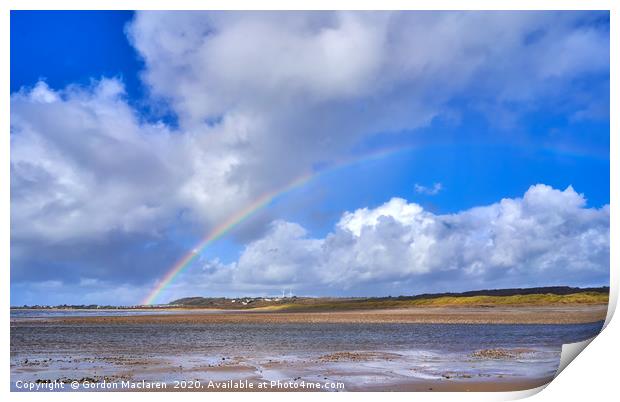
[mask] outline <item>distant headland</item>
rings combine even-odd
[[[12,306],[12,309],[162,309],[187,308],[232,309],[237,310],[256,309],[286,311],[323,310],[327,311],[336,310],[391,308],[425,306],[474,306],[497,305],[539,305],[562,304],[600,304],[608,302],[609,290],[608,286],[582,288],[565,286],[495,289],[477,290],[462,292],[427,293],[423,294],[379,297],[312,297],[287,295],[266,297],[188,297],[175,300],[167,304],[149,305],[102,305],[94,304],[72,305],[34,305]]]

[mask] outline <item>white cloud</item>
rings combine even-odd
[[[377,226],[383,218],[388,217],[401,224],[408,225],[422,216],[423,209],[418,204],[408,204],[405,200],[398,198],[393,198],[392,200],[374,209],[369,210],[368,208],[359,209],[353,212],[345,212],[338,224],[339,228],[349,231],[357,236],[361,235],[362,229],[373,228]]]
[[[435,195],[439,193],[439,192],[443,190],[443,187],[441,183],[434,183],[433,186],[429,187],[416,183],[414,186],[415,191],[418,193],[428,195]]]
[[[233,149],[228,146],[232,135],[245,129],[242,120],[229,119],[220,127],[196,133],[190,131],[182,133],[175,132],[162,123],[147,123],[142,121],[124,99],[124,88],[118,80],[104,79],[87,88],[69,87],[61,91],[53,91],[42,81],[31,90],[23,90],[11,96],[11,167],[12,239],[37,239],[47,242],[96,239],[115,231],[155,234],[169,225],[179,211],[186,210],[192,219],[208,226],[248,203],[252,195],[244,182],[231,182],[230,177],[239,161]]]
[[[477,207],[454,214],[436,215],[415,204],[396,198],[373,209],[365,208],[343,214],[333,231],[323,238],[311,238],[299,224],[275,221],[266,236],[249,244],[238,261],[227,265],[208,263],[203,273],[191,277],[192,283],[201,282],[208,287],[226,284],[225,288],[277,292],[282,286],[293,287],[302,293],[309,292],[359,290],[370,285],[374,290],[390,288],[406,293],[428,290],[436,291],[453,289],[531,286],[557,284],[578,284],[585,278],[597,285],[609,272],[609,205],[598,209],[585,207],[585,198],[570,187],[562,191],[540,184],[529,188],[522,198],[504,199],[492,205]]]
[[[17,239],[28,237],[37,237],[51,241],[101,234],[116,228],[130,230],[148,227],[157,219],[166,200],[166,182],[170,180],[172,168],[166,145],[171,139],[166,127],[155,125],[141,125],[137,120],[132,109],[119,98],[122,87],[114,80],[103,80],[90,90],[72,88],[62,92],[55,92],[40,81],[31,92],[23,91],[11,96],[11,164],[12,238]]]
[[[144,76],[156,94],[170,99],[186,124],[196,123],[209,116],[225,114],[231,111],[256,112],[274,111],[282,105],[303,103],[307,106],[333,101],[371,99],[379,95],[398,95],[400,86],[437,108],[438,102],[473,84],[473,80],[487,80],[482,86],[493,84],[485,93],[496,100],[497,86],[502,86],[501,97],[508,99],[537,95],[543,81],[551,77],[569,78],[582,73],[608,70],[608,33],[588,26],[577,28],[576,23],[585,17],[581,13],[485,12],[313,12],[280,13],[258,12],[141,12],[127,31],[148,65]],[[409,103],[412,99],[408,96],[395,101]],[[507,82],[517,77],[517,86]],[[407,112],[419,113],[412,107]]]
[[[258,12],[141,12],[127,30],[132,42],[147,64],[143,76],[153,94],[170,102],[184,129],[200,132],[215,121],[224,122],[217,135],[227,137],[237,163],[230,169],[234,179],[247,183],[255,191],[285,182],[318,162],[328,162],[347,153],[354,144],[371,134],[414,129],[428,124],[434,117],[450,112],[449,100],[465,96],[471,105],[488,111],[489,118],[504,115],[517,104],[526,109],[559,98],[565,105],[568,98],[557,91],[560,87],[570,92],[570,85],[579,75],[608,72],[609,32],[579,23],[588,16],[581,13],[527,12],[304,12],[284,13]],[[586,97],[580,100],[589,105],[593,100]],[[561,64],[549,71],[559,59]]]

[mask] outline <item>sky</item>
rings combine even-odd
[[[549,285],[598,286],[609,284],[609,12],[123,12],[11,11],[11,304],[115,304],[164,303],[185,296],[265,296],[286,293],[309,296],[377,296]],[[181,267],[179,262],[190,255],[191,262]]]

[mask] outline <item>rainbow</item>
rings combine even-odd
[[[197,257],[201,254],[202,250],[209,246],[213,242],[217,240],[258,211],[270,204],[277,196],[301,186],[306,182],[312,178],[312,174],[304,174],[281,188],[264,194],[248,206],[232,215],[210,232],[188,253],[175,263],[157,285],[140,304],[145,305],[153,304],[158,296],[181,272],[185,268]]]
[[[380,159],[398,153],[411,150],[412,147],[387,148],[376,152],[352,158],[345,159],[312,173],[306,173],[296,178],[284,186],[274,190],[265,193],[243,209],[233,214],[207,234],[194,248],[175,263],[167,272],[163,278],[158,281],[156,286],[152,290],[143,300],[140,304],[145,305],[153,304],[163,290],[174,281],[175,278],[199,256],[206,247],[226,234],[231,230],[260,210],[268,206],[276,198],[286,193],[304,185],[314,178],[324,173],[333,171],[340,168],[362,162]]]

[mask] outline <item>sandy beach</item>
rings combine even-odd
[[[105,323],[112,324],[149,323],[153,324],[208,323],[416,323],[439,324],[569,324],[593,322],[604,320],[607,312],[607,304],[590,305],[513,306],[463,307],[422,307],[393,309],[320,312],[275,312],[257,309],[240,311],[197,309],[190,314],[184,311],[178,314],[148,314],[132,316],[102,316],[53,318],[53,321],[69,324]]]

